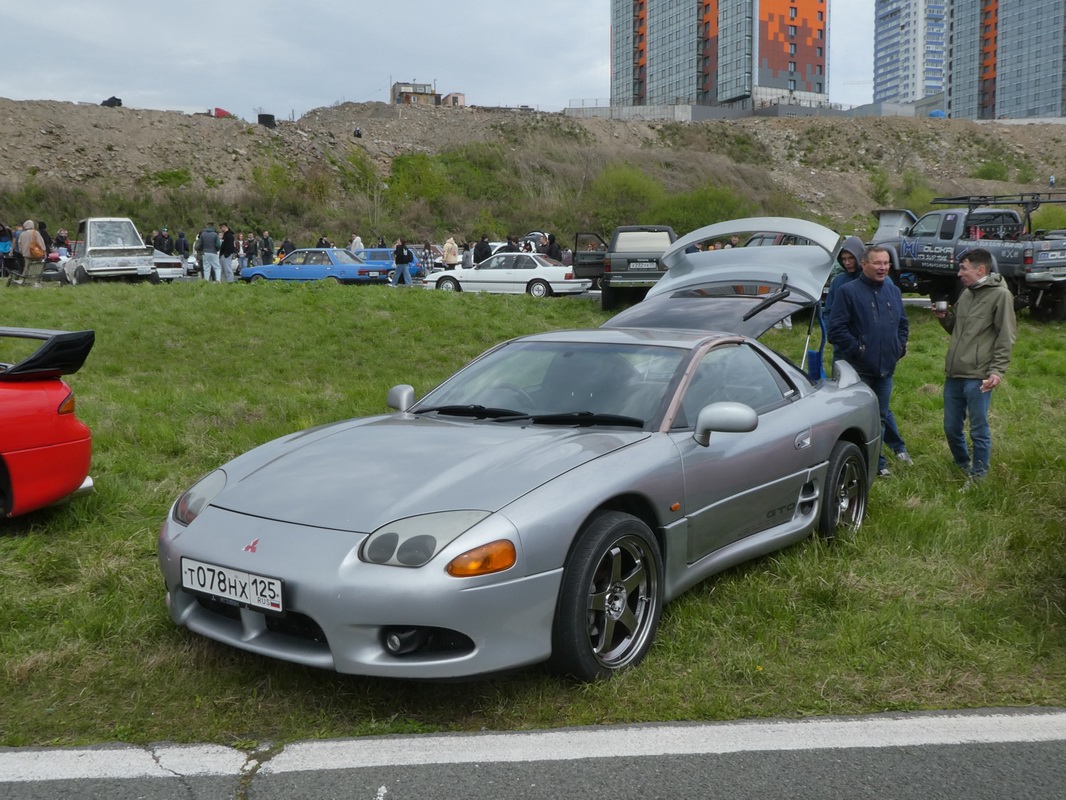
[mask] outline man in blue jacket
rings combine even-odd
[[[885,478],[890,474],[883,451],[885,445],[895,453],[899,462],[907,464],[912,463],[890,407],[894,371],[898,360],[905,354],[909,331],[909,323],[904,309],[900,290],[888,278],[891,262],[889,252],[883,248],[875,246],[866,249],[861,264],[861,276],[840,286],[831,306],[827,336],[834,349],[834,358],[846,361],[853,366],[860,377],[877,395],[882,425],[882,452],[879,457],[878,474]]]

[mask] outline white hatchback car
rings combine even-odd
[[[425,276],[425,288],[449,291],[479,291],[497,293],[527,293],[535,297],[545,297],[562,294],[579,294],[587,291],[591,284],[591,280],[575,278],[573,268],[540,254],[520,253],[496,253],[471,269],[458,268],[453,270],[437,271]]]

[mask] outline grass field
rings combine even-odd
[[[94,496],[0,524],[0,746],[197,740],[249,747],[259,742],[370,734],[489,729],[508,730],[602,723],[793,716],[962,707],[1066,705],[1066,397],[1066,327],[1032,324],[1023,313],[1012,369],[993,400],[994,469],[981,488],[962,493],[942,436],[940,388],[947,337],[924,309],[911,309],[912,343],[897,373],[894,410],[916,464],[873,486],[868,523],[851,538],[829,544],[812,540],[709,580],[667,607],[657,642],[642,665],[606,683],[581,687],[534,670],[465,683],[429,684],[341,676],[238,652],[174,627],[166,614],[155,552],[156,531],[172,500],[200,476],[231,457],[275,436],[327,421],[383,412],[387,388],[410,382],[420,395],[467,360],[502,339],[541,329],[596,326],[606,317],[592,301],[479,296],[370,287],[208,285],[196,282],[160,286],[108,284],[34,290],[0,289],[4,325],[97,330],[97,345],[82,371],[69,378],[78,398],[78,414],[94,429]],[[798,324],[792,332],[772,331],[765,340],[798,361],[805,333]]]

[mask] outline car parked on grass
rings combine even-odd
[[[447,291],[465,291],[522,294],[527,293],[535,297],[545,297],[564,294],[578,294],[589,290],[592,281],[574,278],[573,269],[540,253],[496,253],[470,269],[460,268],[430,273],[424,280],[426,288]]]
[[[376,263],[368,259],[365,254],[373,251],[361,251],[357,253],[341,248],[307,248],[295,250],[276,263],[245,267],[240,274],[240,279],[248,282],[268,280],[277,280],[291,282],[330,281],[343,284],[364,283],[385,283],[388,279],[392,261]]]
[[[658,311],[645,328],[624,317],[617,326],[529,335],[496,345],[416,402],[412,386],[396,385],[387,393],[391,414],[332,423],[277,439],[240,456],[200,479],[174,503],[159,533],[158,553],[171,619],[194,632],[241,649],[301,664],[363,675],[442,679],[478,675],[547,661],[553,670],[589,682],[640,662],[655,640],[663,604],[715,573],[817,534],[829,537],[861,525],[881,439],[877,399],[845,362],[832,380],[816,380],[754,339],[777,320],[781,304],[816,306],[835,259],[840,236],[811,222],[759,219],[758,223],[801,231],[818,246],[766,249],[767,263],[740,262],[752,272],[730,272],[731,262],[706,261],[672,249],[664,255],[672,266],[646,305]],[[685,313],[670,327],[665,312],[675,300]]]
[[[71,332],[5,327],[0,329],[0,343],[5,353],[19,345],[14,340],[40,340],[41,346],[16,362],[0,361],[0,516],[15,517],[57,502],[91,492],[94,483],[88,475],[91,457],[91,431],[75,414],[74,394],[60,376],[76,373],[80,369],[94,344],[94,331]]]

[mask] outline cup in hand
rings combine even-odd
[[[948,309],[948,305],[949,305],[947,301],[942,300],[934,302],[934,310],[938,312],[946,312]]]

